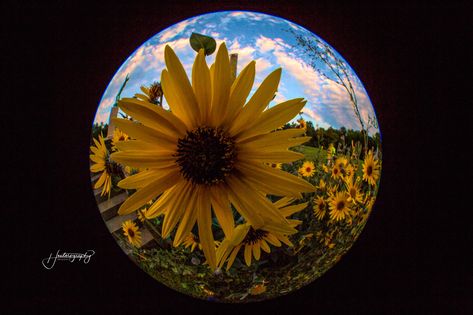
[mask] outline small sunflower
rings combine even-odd
[[[197,237],[191,232],[185,239],[182,244],[185,248],[190,248],[190,250],[192,253],[197,246],[201,251],[202,249],[202,247]]]
[[[140,221],[143,222],[146,220],[146,213],[147,209],[146,208],[144,209],[136,211],[138,212],[138,215],[137,216]]]
[[[157,105],[161,105],[160,103],[162,100],[163,92],[161,84],[159,82],[155,82],[148,87],[142,86],[141,89],[144,94],[135,94],[135,97],[140,100],[141,100]]]
[[[347,193],[342,191],[343,192],[337,192],[331,199],[329,204],[330,212],[330,217],[332,220],[339,221],[349,217],[352,211],[351,210],[349,206],[350,202],[348,200],[348,195]]]
[[[336,150],[333,144],[331,142],[327,150],[327,159],[331,159],[336,153]]]
[[[115,128],[114,131],[112,141],[112,151],[116,151],[117,150],[116,145],[119,141],[125,141],[129,140],[129,136],[117,128]]]
[[[305,129],[306,129],[307,125],[305,120],[302,118],[298,119],[297,121],[299,124],[298,128]]]
[[[138,248],[141,244],[141,233],[135,223],[131,220],[128,220],[122,223],[122,229],[124,233],[124,234],[128,239],[129,243]]]
[[[380,175],[379,166],[379,162],[373,158],[373,152],[370,150],[366,156],[363,163],[363,179],[371,185],[376,186],[377,180],[378,180]]]
[[[342,156],[340,157],[338,157],[335,161],[335,167],[336,165],[339,169],[343,169],[347,166],[348,162],[347,158],[346,158]]]
[[[225,238],[221,243],[217,250],[217,259],[220,269],[227,261],[227,271],[231,267],[238,253],[243,246],[244,250],[244,258],[247,266],[251,266],[252,256],[256,260],[260,260],[261,250],[270,253],[270,249],[269,244],[278,247],[282,246],[281,242],[293,248],[292,243],[284,232],[279,229],[275,226],[269,224],[257,229],[253,228],[248,222],[237,226],[234,230],[230,238]],[[283,215],[287,217],[304,209],[308,205],[305,203],[296,205],[288,206],[294,199],[288,198],[283,198],[273,204],[278,207]],[[298,225],[302,221],[289,219],[290,224],[294,227]]]
[[[315,216],[318,220],[322,220],[328,211],[329,206],[327,202],[322,196],[318,196],[316,200],[316,204],[313,207],[314,212]]]
[[[311,177],[315,172],[315,166],[313,162],[309,161],[305,161],[301,167],[299,169],[299,173],[303,176],[307,177]]]
[[[109,160],[109,153],[106,147],[103,137],[99,134],[99,140],[93,139],[95,146],[91,146],[90,149],[93,154],[90,155],[90,160],[95,163],[90,168],[91,172],[97,173],[98,172],[103,172],[99,178],[95,184],[94,189],[102,188],[101,196],[104,196],[106,193],[110,197],[112,177],[111,164]]]
[[[319,185],[316,187],[320,190],[324,191],[327,187],[327,186],[326,182],[322,179],[319,180]]]
[[[363,200],[363,195],[360,190],[360,184],[359,177],[356,178],[352,175],[346,180],[345,184],[348,195],[348,200],[353,202],[354,203],[361,203]]]
[[[336,165],[335,165],[332,167],[331,176],[333,179],[339,179],[343,177],[342,172],[340,168]]]
[[[111,155],[112,160],[125,165],[150,169],[126,178],[117,184],[120,188],[138,190],[121,205],[118,214],[124,215],[137,210],[150,199],[157,198],[147,212],[150,217],[165,216],[162,228],[162,236],[167,239],[177,225],[172,246],[180,246],[196,223],[204,254],[211,268],[215,270],[217,264],[212,227],[212,213],[214,213],[225,235],[229,234],[234,228],[232,205],[244,219],[256,229],[269,225],[290,235],[297,232],[265,196],[266,194],[302,198],[301,192],[312,192],[316,189],[308,182],[287,172],[269,167],[263,162],[274,163],[292,162],[304,157],[302,153],[292,152],[289,148],[308,141],[311,137],[300,137],[305,132],[301,129],[275,130],[284,125],[300,112],[306,102],[301,98],[287,101],[267,109],[278,87],[282,69],[276,69],[266,78],[245,105],[254,82],[255,72],[255,62],[250,62],[233,82],[227,49],[224,43],[219,48],[213,65],[209,68],[206,63],[204,49],[199,50],[193,65],[191,83],[177,55],[169,46],[164,47],[166,69],[162,71],[161,83],[170,111],[138,99],[121,99],[117,105],[135,120],[114,119],[115,125],[136,140],[117,143],[120,152]]]

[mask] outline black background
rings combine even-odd
[[[12,149],[3,150],[8,162],[4,165],[5,213],[0,235],[4,241],[3,296],[9,310],[60,310],[64,312],[181,314],[188,313],[230,314],[421,313],[472,313],[472,240],[469,228],[462,228],[459,222],[469,223],[467,215],[473,208],[468,192],[471,170],[467,158],[472,139],[465,127],[469,127],[469,119],[472,52],[468,44],[472,42],[472,7],[458,3],[440,4],[405,3],[344,5],[330,1],[310,3],[281,1],[238,2],[234,1],[150,1],[138,3],[119,1],[88,5],[78,2],[51,1],[47,4],[30,1],[17,1],[2,4],[2,120],[16,127],[7,131],[5,139],[13,141]],[[193,299],[165,287],[136,267],[124,254],[109,234],[97,211],[90,184],[88,154],[90,131],[96,108],[107,85],[118,68],[137,47],[164,28],[189,17],[217,10],[243,10],[263,12],[286,18],[316,33],[336,49],[352,66],[364,84],[375,107],[382,133],[384,159],[379,195],[372,215],[360,238],[338,264],[315,282],[292,294],[264,302],[242,305],[217,304]],[[52,270],[43,269],[40,260],[59,250],[73,252],[94,249],[96,253],[88,264],[58,262]]]

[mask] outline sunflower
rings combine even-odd
[[[337,221],[344,220],[345,218],[349,218],[350,215],[352,211],[349,207],[348,195],[347,193],[342,191],[343,192],[337,192],[331,199],[329,203],[330,213],[330,219]]]
[[[363,200],[363,195],[360,191],[360,184],[359,177],[357,177],[355,181],[354,178],[355,178],[353,175],[346,178],[348,179],[345,182],[346,190],[348,194],[348,200],[353,202],[354,203],[361,203]]]
[[[129,136],[117,128],[115,128],[114,131],[112,141],[112,150],[115,151],[117,150],[116,145],[119,141],[125,141],[129,140]]]
[[[271,251],[268,243],[274,246],[278,247],[282,246],[281,242],[293,248],[293,245],[287,236],[278,229],[269,224],[258,228],[253,228],[248,222],[237,226],[230,237],[226,237],[221,243],[217,250],[217,261],[220,268],[227,262],[226,270],[230,269],[238,253],[243,246],[244,250],[244,258],[247,266],[251,266],[252,256],[256,260],[260,260],[261,249],[267,253]],[[295,199],[287,198],[283,198],[273,204],[279,208],[280,213],[287,217],[306,208],[307,203],[300,204],[296,205],[288,206]],[[302,221],[289,219],[290,224],[294,227],[298,225]]]
[[[347,158],[346,158],[342,156],[340,157],[338,157],[335,161],[335,167],[336,165],[339,169],[343,169],[347,166],[348,162]]]
[[[135,223],[131,220],[128,220],[122,223],[122,229],[124,233],[124,234],[128,239],[129,243],[138,248],[141,244],[141,233]]]
[[[373,158],[373,152],[370,150],[366,156],[363,163],[363,179],[371,185],[375,186],[380,175],[379,166],[379,162]]]
[[[202,249],[202,247],[197,237],[191,232],[185,239],[182,244],[185,248],[190,248],[190,250],[192,253],[197,246],[201,251]]]
[[[148,87],[143,86],[140,88],[144,94],[137,93],[135,96],[137,99],[141,100],[157,105],[163,105],[161,104],[163,93],[162,87],[159,82],[155,82]]]
[[[140,221],[143,222],[146,220],[146,213],[147,209],[146,208],[142,210],[138,210],[138,212],[137,210],[138,214],[137,216]]]
[[[328,204],[326,200],[321,196],[318,196],[316,200],[316,204],[313,207],[314,212],[315,216],[318,220],[322,220],[327,212],[328,210]]]
[[[331,176],[333,179],[338,179],[342,177],[342,172],[340,168],[336,165],[335,165],[332,167]]]
[[[320,190],[324,191],[327,187],[327,186],[326,182],[322,179],[319,180],[319,185],[316,187]]]
[[[296,121],[299,123],[298,128],[305,129],[306,129],[307,125],[305,120],[302,118],[301,118]]]
[[[305,161],[302,166],[298,170],[301,175],[307,177],[311,177],[315,172],[315,167],[313,162],[309,161]]]
[[[331,142],[327,150],[327,159],[329,159],[329,160],[335,155],[336,151],[336,150],[333,144]]]
[[[90,149],[93,154],[90,155],[90,160],[95,163],[90,168],[91,172],[97,173],[98,172],[103,172],[99,178],[95,184],[94,189],[102,188],[101,197],[108,193],[108,197],[110,197],[111,187],[111,167],[109,159],[109,153],[106,147],[103,137],[99,134],[99,142],[94,138],[93,140],[96,146],[91,146]]]
[[[250,62],[232,83],[228,52],[224,43],[219,47],[214,64],[208,69],[203,48],[197,55],[192,70],[192,86],[179,59],[169,46],[165,46],[165,61],[167,69],[162,72],[161,83],[170,111],[137,99],[121,99],[118,104],[121,109],[139,123],[117,118],[113,119],[117,126],[136,140],[117,143],[120,152],[112,154],[111,158],[120,164],[149,168],[118,183],[119,187],[138,190],[120,206],[119,214],[124,215],[137,210],[149,200],[158,197],[148,211],[149,216],[154,217],[164,214],[162,237],[167,238],[179,222],[178,227],[174,236],[173,245],[178,246],[183,242],[196,223],[203,251],[212,269],[216,268],[216,257],[212,227],[212,207],[219,224],[227,237],[233,230],[234,220],[231,208],[231,203],[241,216],[256,229],[268,224],[287,234],[297,232],[265,196],[266,194],[302,198],[301,192],[311,192],[316,189],[308,182],[284,171],[266,166],[263,162],[274,163],[290,162],[303,158],[303,154],[287,150],[289,148],[308,141],[311,137],[298,137],[305,132],[297,128],[278,131],[273,131],[282,126],[299,113],[306,103],[302,98],[289,100],[265,110],[276,92],[282,69],[272,71],[245,105],[245,101],[250,93],[255,77],[255,62]]]

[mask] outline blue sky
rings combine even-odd
[[[305,36],[317,36],[301,27],[284,19],[260,13],[233,11],[212,13],[191,18],[176,24],[155,35],[138,48],[122,65],[112,79],[103,95],[95,117],[94,122],[108,122],[110,110],[120,87],[128,73],[130,79],[122,93],[122,97],[130,97],[139,92],[142,85],[149,86],[153,81],[160,80],[161,73],[164,68],[164,47],[169,44],[179,57],[190,78],[192,65],[196,54],[189,44],[189,38],[192,32],[210,35],[217,41],[217,46],[224,40],[230,53],[238,53],[238,73],[252,60],[256,60],[256,78],[251,95],[266,76],[278,67],[283,67],[282,75],[276,98],[271,102],[270,106],[292,98],[304,97],[308,101],[303,110],[305,119],[313,122],[314,126],[339,128],[343,126],[349,129],[360,129],[359,123],[354,114],[347,92],[339,85],[325,78],[309,65],[311,61],[297,47],[294,35],[287,31],[291,29]],[[363,86],[352,69],[348,66],[357,96],[361,115],[366,123],[368,115],[375,116],[373,107]],[[214,62],[215,54],[207,57],[208,65]],[[375,133],[377,129],[371,129],[369,133]],[[336,53],[338,58],[344,59]]]

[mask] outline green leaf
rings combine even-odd
[[[205,53],[207,56],[212,54],[216,49],[216,41],[211,37],[204,35],[196,33],[192,33],[190,39],[190,44],[193,49],[198,53],[200,49],[204,49]]]

